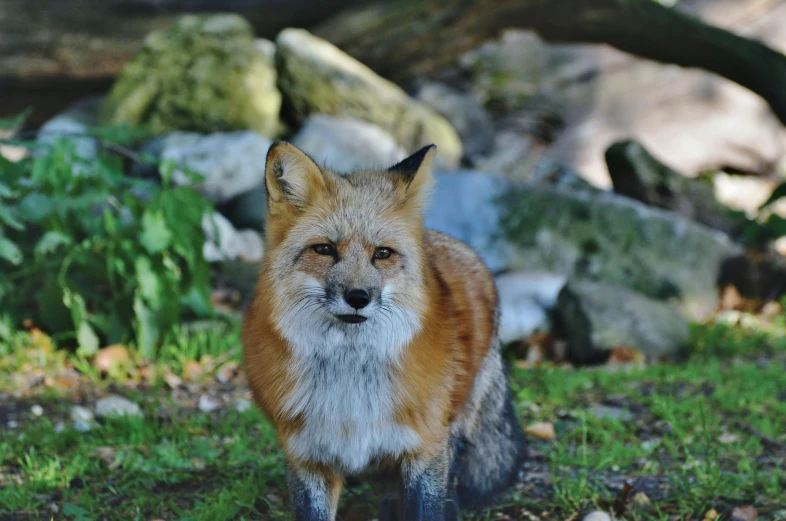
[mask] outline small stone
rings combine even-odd
[[[732,511],[732,521],[753,521],[757,520],[759,516],[757,511],[754,507],[749,505],[737,507]]]
[[[651,504],[649,497],[643,492],[639,492],[634,495],[632,499],[633,503],[639,506],[645,506]]]
[[[54,432],[56,433],[60,433],[64,431],[65,430],[65,426],[64,422],[57,422],[54,427]]]
[[[17,421],[13,420],[9,420],[7,423],[8,428],[12,429],[17,428],[19,424]]]
[[[625,420],[629,420],[633,415],[628,411],[622,408],[603,405],[596,405],[589,408],[589,413],[599,419],[606,419],[606,418],[624,421]]]
[[[234,403],[234,408],[239,412],[244,412],[252,407],[253,405],[251,401],[245,398],[238,398]]]
[[[538,439],[551,440],[556,438],[556,433],[553,424],[549,422],[538,422],[527,426],[524,430],[525,433],[530,436]]]
[[[612,521],[611,517],[608,513],[600,511],[596,511],[586,515],[583,519],[583,521]]]
[[[95,413],[97,417],[106,418],[112,418],[126,416],[135,416],[139,417],[143,416],[141,409],[137,404],[121,396],[114,395],[97,400],[95,408]]]
[[[43,413],[44,412],[42,407],[41,406],[36,404],[31,407],[31,411],[34,416],[40,417]]]
[[[739,438],[736,434],[725,432],[719,436],[718,439],[719,442],[725,444],[729,444],[737,442]]]
[[[95,424],[94,415],[90,410],[82,406],[75,406],[71,409],[70,416],[71,420],[73,423],[74,429],[81,433],[89,432]]]
[[[200,411],[208,413],[218,408],[219,404],[210,398],[206,395],[201,395],[198,402],[198,407]]]

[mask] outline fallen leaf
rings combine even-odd
[[[202,367],[197,361],[191,360],[185,365],[183,372],[183,376],[186,380],[191,381],[197,380],[201,376],[203,371]]]
[[[643,492],[639,492],[634,495],[632,499],[633,503],[639,506],[645,506],[651,504],[649,497]]]
[[[703,518],[703,521],[713,521],[719,518],[720,517],[718,512],[714,509],[710,509],[710,510],[706,512]]]
[[[216,373],[216,378],[219,382],[223,384],[227,383],[231,381],[238,375],[239,369],[239,364],[234,361],[229,361],[220,367]]]
[[[556,438],[556,433],[553,424],[549,422],[538,422],[525,427],[524,432],[530,436],[540,439],[549,440]]]
[[[737,507],[732,511],[732,521],[753,521],[757,520],[759,516],[757,511],[754,507],[749,505]]]
[[[130,353],[127,347],[120,345],[112,345],[100,349],[96,354],[93,360],[93,367],[103,373],[107,373],[121,369],[127,368],[130,361]]]
[[[95,449],[95,455],[102,461],[111,469],[115,469],[118,464],[116,457],[116,449],[112,447],[99,447]]]
[[[182,385],[183,381],[181,378],[168,371],[167,371],[163,378],[166,384],[172,389],[176,389]]]
[[[719,436],[718,439],[719,442],[725,444],[729,444],[737,442],[739,438],[736,434],[725,432]]]
[[[607,367],[613,369],[643,369],[646,364],[646,357],[640,350],[627,346],[615,346],[610,351],[610,355],[607,361]]]

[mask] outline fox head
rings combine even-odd
[[[315,341],[326,349],[332,344],[341,344],[365,338],[378,344],[383,337],[390,341],[383,348],[399,349],[420,329],[420,320],[427,307],[424,280],[425,254],[423,244],[422,210],[433,181],[431,165],[436,149],[434,145],[427,146],[387,170],[365,170],[343,174],[319,166],[304,153],[288,143],[278,142],[268,150],[266,165],[266,185],[268,194],[267,251],[265,276],[272,293],[272,316],[275,327],[291,343],[310,349]]]

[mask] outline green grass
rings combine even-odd
[[[683,362],[631,371],[553,367],[512,370],[512,381],[522,426],[538,421],[554,422],[557,440],[531,442],[530,475],[492,511],[476,514],[471,519],[566,519],[596,508],[614,508],[628,519],[700,519],[712,508],[728,520],[734,505],[754,505],[765,519],[786,519],[782,497],[786,479],[786,354],[779,336],[753,329],[720,325],[695,328],[693,353]],[[0,409],[0,421],[14,409],[20,425],[0,431],[0,520],[38,519],[95,520],[101,519],[254,520],[288,519],[282,457],[273,430],[255,409],[240,412],[229,406],[210,413],[200,412],[188,398],[177,397],[157,379],[152,385],[136,385],[131,373],[127,383],[107,382],[84,367],[97,394],[110,391],[125,395],[142,406],[145,418],[108,421],[84,435],[69,428],[68,413],[75,398],[89,404],[94,395],[79,397],[50,391],[19,397],[9,395]],[[192,359],[219,358],[227,351],[236,359],[237,332],[180,332],[157,356],[154,367],[171,366],[176,374]],[[0,392],[13,393],[14,379],[2,375],[65,363],[67,356],[41,356],[41,346],[25,351],[21,335],[13,352],[7,345],[0,367]],[[369,492],[364,487],[349,487],[339,511],[344,518],[370,519],[375,507]],[[597,417],[591,409],[602,403],[624,412],[622,417]],[[652,504],[640,506],[630,499],[638,492],[645,492]],[[46,413],[38,418],[29,411],[32,404],[42,404]],[[220,392],[244,392],[241,383]],[[206,383],[193,396],[217,384]]]

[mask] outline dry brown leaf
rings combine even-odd
[[[96,354],[93,360],[93,367],[104,374],[114,370],[124,369],[128,367],[131,358],[130,353],[127,347],[122,345],[112,345],[100,349]]]
[[[530,425],[525,428],[524,431],[527,435],[540,439],[549,440],[556,438],[556,433],[553,424],[550,422],[538,422]]]
[[[166,384],[172,389],[176,389],[182,385],[183,381],[181,378],[174,374],[169,371],[167,371],[163,377]]]
[[[185,380],[192,381],[196,380],[203,374],[203,369],[199,362],[192,360],[185,365],[183,372],[183,376]]]

